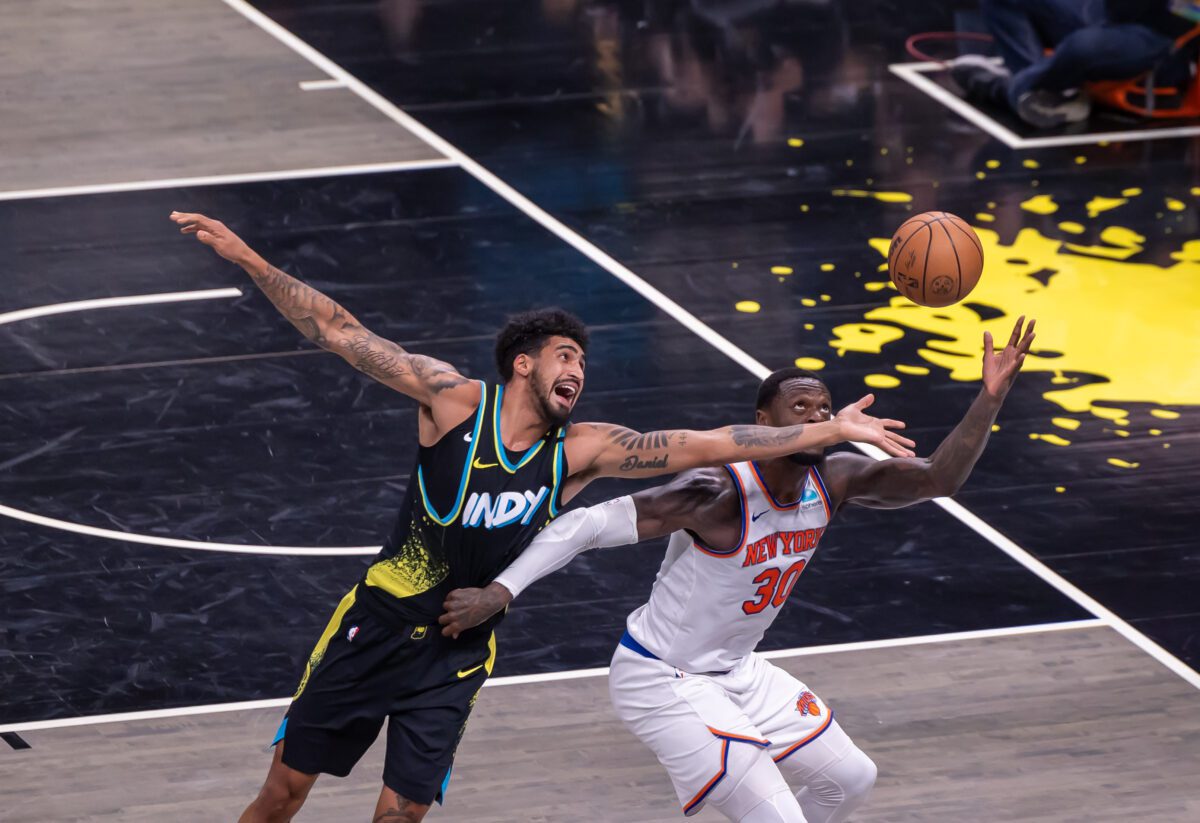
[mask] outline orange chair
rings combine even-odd
[[[1131,79],[1087,83],[1087,92],[1094,102],[1143,117],[1161,119],[1200,118],[1200,25],[1176,40],[1172,50],[1155,69]],[[1185,76],[1189,77],[1189,84],[1186,88],[1156,85],[1156,78]]]

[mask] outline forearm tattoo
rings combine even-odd
[[[746,448],[761,447],[772,447],[786,444],[799,438],[804,430],[804,425],[799,424],[782,428],[775,428],[760,426],[736,425],[730,427],[730,435],[735,445]]]
[[[309,340],[324,348],[329,348],[328,330],[346,330],[358,325],[355,320],[337,303],[320,292],[269,264],[264,271],[250,271],[251,278],[284,316]]]
[[[264,271],[251,272],[252,279],[287,319],[295,325],[307,339],[322,347],[347,357],[354,367],[368,376],[384,382],[411,376],[435,393],[469,382],[446,363],[427,356],[409,354],[402,347],[367,330],[337,302],[269,264]]]

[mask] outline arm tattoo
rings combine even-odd
[[[792,426],[776,429],[760,426],[735,425],[730,427],[730,435],[735,445],[742,447],[770,447],[785,444],[800,437],[804,429],[802,423]]]
[[[400,378],[410,373],[404,366],[404,361],[410,357],[400,346],[370,333],[355,335],[348,340],[344,344],[354,356],[353,365],[356,369],[377,380],[384,380]]]
[[[372,378],[384,382],[412,376],[435,394],[469,382],[447,364],[429,357],[409,354],[402,347],[367,330],[340,305],[320,292],[268,264],[265,270],[250,273],[251,278],[287,319],[295,325],[307,339],[333,352],[339,346],[347,351],[337,351],[351,361],[355,368]]]
[[[286,318],[309,340],[324,348],[329,348],[329,340],[325,332],[332,329],[343,330],[358,327],[357,322],[337,303],[320,292],[276,268],[268,264],[264,271],[251,271],[250,275],[256,284]]]
[[[686,441],[686,437],[682,433],[670,431],[662,431],[646,433],[639,433],[623,427],[613,427],[608,436],[611,441],[621,446],[627,451],[633,452],[648,449],[662,449],[667,447],[679,435],[681,443]]]

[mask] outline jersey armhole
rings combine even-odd
[[[457,518],[461,511],[481,433],[482,422],[485,415],[487,404],[487,384],[478,380],[481,388],[481,400],[476,412],[469,446],[466,456],[455,501],[448,515],[443,517],[437,513],[429,497],[425,484],[422,465],[418,456],[417,482],[422,504],[430,518],[439,525],[444,527],[449,525]]]
[[[554,448],[552,464],[552,473],[553,485],[551,490],[549,511],[552,519],[560,515],[563,506],[561,496],[565,485],[564,480],[570,475],[564,445],[567,430],[567,426],[561,426],[557,431],[554,441]]]
[[[809,467],[810,475],[814,481],[814,486],[821,498],[826,512],[827,521],[832,518],[833,511],[831,503],[831,498],[824,483],[823,479],[817,467],[814,465]]]
[[[695,547],[702,552],[711,556],[722,557],[730,557],[739,553],[744,545],[747,532],[747,516],[746,493],[739,475],[730,465],[725,465],[725,470],[729,472],[738,496],[740,524],[740,534],[736,545],[731,549],[715,549],[705,543],[693,532],[687,532],[692,536]]]

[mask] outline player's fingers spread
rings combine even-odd
[[[986,355],[991,356],[994,352],[993,338],[990,332],[986,331],[984,333],[984,351]]]
[[[1009,346],[1015,346],[1020,338],[1022,329],[1024,322],[1024,316],[1022,315],[1015,324],[1009,341]]]
[[[893,432],[888,432],[888,441],[910,449],[915,447],[915,441]]]
[[[891,419],[885,419],[880,421],[884,427],[888,429],[906,429],[906,424],[902,421]]]
[[[857,401],[851,404],[851,407],[860,410],[866,409],[872,405],[874,401],[874,395],[869,393],[861,398]]]

